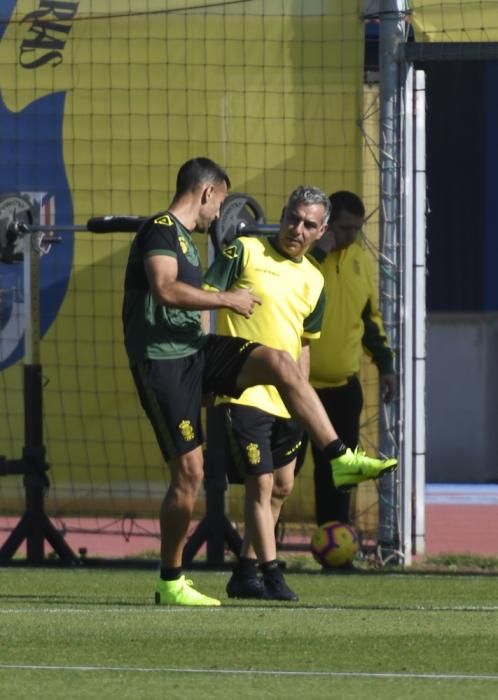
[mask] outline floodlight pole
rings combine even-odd
[[[24,253],[23,257],[24,293],[24,338],[25,350],[23,372],[24,426],[24,446],[21,460],[8,460],[0,458],[1,474],[23,474],[25,491],[25,513],[0,549],[0,565],[8,563],[25,539],[26,541],[27,564],[39,565],[44,562],[44,543],[46,539],[64,563],[76,563],[78,558],[45,513],[44,504],[45,493],[50,484],[46,474],[49,467],[45,459],[46,451],[43,441],[42,376],[42,368],[40,360],[40,336],[39,251],[35,249],[34,240],[35,233],[26,230],[23,234]]]

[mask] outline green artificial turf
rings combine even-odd
[[[14,700],[21,698],[126,698],[258,698],[418,698],[442,700],[461,697],[485,700],[498,697],[498,577],[487,575],[408,575],[383,573],[376,575],[324,575],[317,572],[287,574],[288,582],[300,595],[299,603],[283,603],[228,600],[223,592],[228,573],[198,572],[189,573],[201,591],[222,598],[223,607],[212,609],[172,608],[156,607],[152,602],[156,576],[152,571],[13,567],[0,569],[0,696]]]

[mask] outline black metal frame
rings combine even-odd
[[[75,564],[79,559],[47,516],[44,507],[44,497],[49,485],[47,474],[49,466],[45,460],[45,448],[43,444],[42,407],[42,369],[40,364],[29,364],[24,366],[24,387],[23,391],[24,407],[24,420],[25,442],[21,460],[8,460],[4,457],[0,457],[0,475],[22,474],[25,490],[25,512],[0,549],[0,566],[8,563],[25,540],[27,545],[27,564],[40,565],[45,561],[44,543],[45,539],[64,563]]]
[[[231,458],[227,448],[224,424],[220,411],[215,408],[208,408],[206,412],[207,451],[205,457],[205,485],[206,511],[204,516],[185,545],[183,556],[183,565],[187,568],[191,565],[194,557],[205,543],[206,545],[206,557],[205,566],[209,568],[223,567],[225,560],[225,546],[228,545],[229,549],[238,557],[242,543],[242,538],[225,514],[225,494],[227,487],[226,465]]]
[[[4,456],[0,456],[0,475],[22,474],[25,490],[25,512],[0,549],[0,565],[8,564],[25,539],[27,546],[27,563],[31,565],[42,565],[45,560],[44,544],[46,539],[63,563],[74,564],[80,561],[45,513],[44,499],[50,483],[47,474],[49,466],[45,459],[46,451],[43,441],[42,367],[39,361],[40,329],[39,315],[40,303],[39,280],[39,251],[34,249],[32,231],[25,227],[17,231],[17,235],[23,235],[24,249],[23,261],[24,273],[25,331],[24,335],[25,351],[25,360],[23,370],[24,431],[24,446],[21,460],[9,460]]]

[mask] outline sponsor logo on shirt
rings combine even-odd
[[[154,219],[154,223],[157,224],[167,226],[172,226],[173,222],[171,218],[168,214],[166,214]]]
[[[277,272],[276,271],[264,268],[255,268],[256,272],[278,277],[282,276]]]
[[[237,258],[238,256],[237,250],[235,246],[229,246],[222,250],[223,255],[229,259],[233,260]]]

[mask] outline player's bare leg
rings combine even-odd
[[[272,526],[274,531],[279,519],[282,507],[285,501],[292,491],[294,480],[294,471],[296,460],[280,468],[274,470],[273,475],[273,484],[271,497]],[[241,555],[250,559],[259,559],[253,546],[246,536],[247,529],[244,534],[244,539],[241,550]],[[275,557],[276,555],[276,542],[275,544]],[[264,562],[264,559],[259,560]]]
[[[294,485],[294,473],[296,460],[294,460],[290,463],[274,471],[274,483],[272,493],[271,505],[274,523],[274,527],[277,525],[283,505],[284,503],[291,493]]]
[[[256,558],[262,563],[276,559],[276,549],[274,533],[274,524],[271,503],[271,497],[273,485],[273,474],[267,473],[259,475],[248,475],[245,480],[245,526],[244,539],[241,550],[241,556],[248,558]]]
[[[202,448],[198,447],[179,457],[172,459],[169,464],[171,477],[170,485],[163,501],[160,512],[161,554],[161,576],[156,589],[155,599],[157,604],[168,605],[199,606],[219,606],[221,602],[197,592],[181,573],[183,551],[192,514],[203,477],[203,461]]]
[[[275,533],[275,524],[286,496],[292,488],[294,463],[278,470],[274,474],[250,475],[245,479],[245,532],[239,560],[234,569],[234,573],[227,585],[228,597],[247,598],[261,598],[285,601],[295,601],[299,598],[287,585],[277,561]],[[274,485],[275,474],[287,470],[291,471],[290,478],[285,479],[280,475],[279,487],[275,493]],[[263,575],[262,579],[258,577],[257,568],[258,560]]]
[[[226,588],[228,596],[232,598],[265,598],[265,587],[262,579],[258,574],[258,562],[263,563],[276,560],[276,550],[271,502],[273,479],[272,472],[256,475],[247,475],[245,479],[244,512],[244,536],[239,557]]]
[[[171,478],[170,484],[161,506],[160,513],[161,555],[161,567],[173,568],[181,567],[183,551],[189,526],[199,490],[203,477],[203,456],[201,446],[170,461],[169,466]]]

